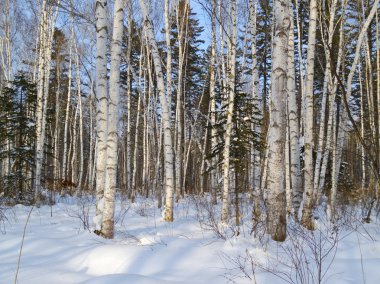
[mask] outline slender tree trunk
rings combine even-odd
[[[330,74],[328,83],[329,103],[329,110],[327,126],[326,146],[324,150],[323,158],[322,162],[317,195],[317,200],[319,200],[323,190],[325,183],[326,174],[327,166],[329,158],[329,154],[332,150],[333,139],[336,135],[335,123],[336,109],[335,102],[336,98],[337,86],[337,77],[333,79]],[[343,27],[344,19],[342,19],[340,26],[340,31],[338,53],[337,63],[334,71],[338,74],[343,60],[343,51],[344,35],[344,31]],[[344,14],[347,1],[342,1],[342,14]],[[326,46],[326,49],[331,48],[332,43],[328,46]],[[329,52],[330,57],[332,52]],[[329,71],[332,71],[331,67]]]
[[[286,211],[285,178],[284,174],[285,170],[285,138],[286,126],[285,117],[286,97],[287,75],[287,67],[288,41],[290,25],[289,4],[287,0],[275,0],[273,8],[275,25],[273,37],[272,50],[271,94],[269,103],[270,109],[270,122],[268,134],[268,148],[267,185],[265,189],[267,200],[266,204],[267,208],[267,226],[268,232],[275,241],[284,241],[286,237]]]
[[[77,187],[76,191],[78,196],[81,196],[82,192],[83,184],[84,159],[84,154],[83,133],[83,112],[82,107],[81,86],[79,58],[78,49],[76,40],[74,41],[75,45],[76,56],[77,78],[77,93],[79,122],[79,149],[80,153],[78,178]]]
[[[290,133],[289,124],[289,106],[288,99],[287,97],[285,101],[286,107],[285,120],[286,120],[285,124],[286,128],[285,135],[285,181],[286,203],[286,208],[287,214],[292,214],[293,208],[292,204],[293,194],[291,188],[291,172],[290,167],[291,163],[290,158],[290,136],[289,131]]]
[[[296,87],[295,80],[294,37],[294,29],[292,13],[291,11],[291,24],[289,36],[288,55],[288,70],[287,77],[288,75],[287,85],[288,99],[289,131],[290,153],[290,175],[292,194],[292,208],[295,218],[298,219],[299,211],[302,200],[302,192],[303,194],[302,184],[300,160],[301,155],[299,141],[299,128],[298,109],[295,88]]]
[[[343,130],[347,129],[349,121],[348,120],[348,112],[351,110],[342,110],[341,126],[339,128],[338,139],[336,149],[337,154],[333,155],[333,177],[330,202],[331,208],[331,217],[334,218],[335,216],[335,208],[336,200],[337,186],[339,175],[339,171],[341,163],[342,148],[345,140],[345,134]],[[365,39],[366,33],[374,17],[378,7],[379,0],[375,0],[373,5],[368,16],[363,25],[358,37],[356,47],[354,59],[350,68],[350,71],[347,78],[347,87],[346,96],[347,102],[350,100],[352,92],[352,82],[356,71],[356,67],[358,63],[363,42]],[[375,169],[376,172],[379,169]]]
[[[132,177],[131,164],[132,160],[131,143],[131,115],[132,87],[131,83],[132,81],[130,68],[128,68],[127,73],[127,129],[126,146],[127,150],[126,157],[126,183],[127,189],[126,187],[127,194],[130,198],[132,195]],[[127,60],[127,64],[131,67],[131,59],[132,37],[132,2],[127,3],[128,11],[128,31]]]
[[[44,85],[44,70],[46,67],[46,63],[45,59],[47,39],[47,14],[46,1],[44,0],[42,2],[42,9],[40,35],[40,54],[38,67],[37,82],[37,96],[36,119],[36,144],[35,167],[35,179],[34,183],[35,191],[35,198],[37,202],[37,200],[41,191],[41,171],[42,163],[43,149],[41,144],[42,128],[42,120],[44,100],[45,100],[43,87]]]
[[[167,53],[166,64],[166,95],[168,99],[168,104],[170,109],[171,108],[172,88],[172,61],[171,56],[172,54],[170,36],[171,29],[170,12],[170,0],[165,0],[165,36]]]
[[[183,91],[184,87],[183,85],[184,75],[185,48],[186,44],[188,11],[189,5],[186,0],[183,0],[186,2],[177,5],[177,13],[178,41],[178,47],[179,53],[178,63],[179,61],[178,70],[177,95],[176,104],[176,151],[175,160],[176,192],[176,197],[178,202],[179,197],[183,195],[182,189],[183,171],[183,142],[182,137],[183,131],[182,127],[183,115]]]
[[[211,18],[212,38],[211,50],[210,67],[210,109],[211,131],[211,152],[215,148],[218,142],[217,140],[216,121],[216,94],[215,90],[216,82],[215,78],[216,48],[216,0],[212,0],[212,11]],[[212,157],[211,164],[211,172],[210,172],[212,204],[217,204],[217,189],[218,185],[217,174],[217,157]]]
[[[60,174],[59,163],[60,159],[59,150],[59,142],[60,126],[59,128],[60,122],[60,103],[61,81],[60,66],[61,62],[60,57],[58,54],[55,59],[56,61],[56,71],[57,81],[56,98],[55,109],[56,107],[55,123],[54,140],[53,138],[54,144],[54,191],[57,191],[58,187],[58,181],[60,178]]]
[[[67,151],[68,147],[68,138],[69,118],[70,114],[71,96],[72,74],[72,47],[74,39],[74,29],[73,16],[71,16],[71,32],[69,44],[69,57],[68,78],[68,93],[67,97],[66,110],[64,126],[63,148],[63,152],[62,173],[62,179],[65,180],[67,179],[67,163],[68,155]]]
[[[315,165],[314,178],[314,190],[315,188],[314,197],[316,202],[319,203],[318,197],[320,196],[319,185],[321,177],[322,157],[324,150],[327,146],[327,142],[324,146],[325,140],[325,122],[328,115],[327,110],[327,99],[331,73],[331,60],[330,49],[332,45],[333,38],[335,17],[337,4],[337,0],[333,0],[329,9],[330,12],[329,25],[327,33],[328,36],[327,43],[325,39],[324,40],[326,59],[326,64],[324,78],[323,86],[321,107],[320,114],[320,120],[318,140],[317,149],[317,153]]]
[[[93,187],[94,183],[94,169],[93,165],[94,161],[94,157],[93,152],[94,154],[94,148],[96,148],[94,138],[93,117],[93,107],[94,87],[94,83],[91,77],[90,80],[90,86],[89,107],[89,129],[90,139],[89,143],[90,149],[89,153],[88,166],[88,186],[91,192],[92,192]]]
[[[364,108],[364,99],[363,88],[361,70],[361,65],[359,62],[358,69],[359,76],[360,96],[360,114],[361,130],[361,134],[363,138],[365,134],[365,125],[364,121],[365,117]],[[361,168],[362,172],[361,183],[361,189],[362,193],[363,193],[366,186],[366,175],[365,154],[364,147],[365,146],[361,145],[361,152],[360,150],[361,158]]]
[[[257,16],[256,18],[257,10],[257,1],[249,0],[250,18],[250,30],[251,42],[252,64],[252,100],[257,103],[257,108],[260,112],[262,108],[261,100],[259,96],[260,95],[259,68],[257,58],[256,36]],[[252,177],[252,192],[254,200],[254,213],[256,220],[260,214],[260,198],[261,192],[260,188],[261,168],[261,162],[260,151],[254,148],[257,147],[252,143],[251,151]],[[251,129],[254,130],[258,137],[261,137],[261,127],[259,124],[263,117],[262,114],[257,115],[253,114],[254,121],[251,125]]]
[[[96,131],[97,135],[96,150],[96,210],[96,214],[94,221],[97,231],[101,230],[104,206],[104,189],[105,185],[107,146],[106,144],[107,140],[107,124],[108,110],[107,103],[108,99],[107,88],[107,41],[108,35],[107,12],[106,5],[107,7],[107,0],[96,0],[96,29],[97,33],[96,48]]]
[[[41,180],[42,166],[44,155],[44,150],[46,127],[46,118],[48,95],[49,94],[51,51],[56,19],[58,12],[59,0],[56,4],[56,6],[50,6],[43,0],[42,3],[42,14],[41,45],[40,60],[38,76],[37,94],[36,125],[36,142],[35,165],[35,180],[34,184],[35,192],[35,199],[38,206],[40,202],[40,196],[42,188],[41,185]],[[53,12],[54,7],[57,9]]]
[[[76,105],[74,112],[74,117],[72,126],[73,130],[73,134],[71,137],[71,144],[73,151],[73,153],[71,161],[71,168],[70,166],[71,172],[71,179],[70,177],[71,182],[75,184],[77,181],[77,170],[78,172],[77,165],[77,155],[78,133],[77,129],[78,113],[78,105]],[[69,193],[72,194],[72,192]]]
[[[105,186],[104,195],[104,208],[101,229],[102,235],[106,238],[113,238],[114,234],[114,210],[115,196],[117,185],[117,176],[118,152],[118,125],[120,118],[119,112],[120,94],[120,70],[122,47],[124,8],[124,0],[116,0],[114,6],[114,16],[113,31],[111,47],[110,81],[108,112],[108,131],[107,149]]]
[[[173,162],[173,146],[171,132],[170,109],[167,98],[165,95],[165,88],[163,75],[160,57],[156,40],[154,36],[153,27],[148,15],[148,11],[144,0],[139,0],[139,2],[143,18],[144,27],[148,40],[150,46],[153,59],[156,76],[158,93],[159,93],[161,107],[164,132],[164,148],[165,170],[165,187],[166,197],[164,213],[164,220],[169,222],[173,221],[173,205],[174,185]]]
[[[139,92],[137,106],[136,122],[135,129],[135,139],[134,143],[133,162],[132,181],[131,185],[132,189],[131,196],[131,201],[134,202],[137,194],[137,169],[138,147],[140,123],[141,111],[141,102],[143,99],[143,97],[146,93],[147,85],[144,81],[144,86],[141,80],[146,80],[146,71],[144,70],[144,66],[148,66],[148,74],[152,70],[146,62],[149,55],[149,49],[147,46],[141,45],[140,53],[139,66],[139,75],[138,80]]]
[[[302,221],[303,226],[310,230],[314,229],[314,226],[312,216],[315,201],[314,198],[314,183],[313,179],[314,175],[313,164],[313,151],[314,143],[313,139],[314,119],[314,96],[313,92],[314,76],[315,47],[316,43],[316,29],[318,13],[317,0],[310,0],[310,7],[309,32],[308,39],[307,62],[305,96],[306,107],[305,120],[305,126],[304,133],[305,131],[304,162],[304,177],[305,195],[304,204],[302,212]]]
[[[304,87],[305,89],[304,80],[303,59],[303,49],[302,38],[303,40],[302,31],[302,23],[300,17],[299,10],[300,12],[300,7],[299,0],[295,0],[296,5],[295,6],[296,15],[297,31],[297,37],[298,41],[297,48],[298,52],[299,82],[299,89],[300,109],[299,116],[300,124],[300,129],[301,127],[300,135],[304,135],[304,129],[305,107],[305,94]]]
[[[221,219],[222,223],[227,223],[228,218],[228,208],[229,186],[230,164],[230,149],[232,129],[232,122],[234,107],[235,90],[236,70],[236,59],[237,37],[237,11],[236,0],[232,0],[230,4],[231,16],[230,37],[228,41],[229,57],[229,71],[228,98],[227,117],[225,135],[225,141],[223,155],[223,183],[222,202],[222,206]]]

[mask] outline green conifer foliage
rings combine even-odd
[[[0,96],[0,162],[7,161],[8,168],[0,178],[1,187],[0,191],[4,192],[5,196],[14,199],[19,202],[24,201],[27,193],[30,188],[33,176],[35,143],[35,123],[34,118],[36,103],[36,88],[35,84],[31,83],[25,73],[19,73],[11,83],[10,87],[4,88]]]

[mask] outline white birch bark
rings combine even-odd
[[[317,200],[319,200],[323,189],[325,184],[325,180],[328,160],[329,160],[329,155],[333,148],[336,143],[332,137],[336,137],[336,126],[335,122],[336,110],[335,102],[337,89],[337,77],[333,80],[332,76],[329,76],[328,89],[328,93],[330,94],[329,103],[329,110],[327,127],[326,146],[324,150],[320,176],[319,181],[317,196]],[[344,19],[343,17],[340,24],[340,28],[339,35],[340,33],[339,42],[337,63],[334,71],[338,74],[343,60],[343,54],[344,32],[343,28],[344,24]],[[345,14],[346,2],[348,1],[342,1],[342,14]],[[327,49],[331,46],[326,46]],[[336,153],[336,148],[333,153]],[[329,70],[332,71],[332,69]]]
[[[262,107],[260,96],[259,89],[260,82],[259,81],[259,73],[257,59],[256,35],[257,17],[257,1],[249,0],[250,20],[250,30],[251,42],[252,64],[252,98],[254,102],[257,102],[257,107],[260,111]],[[261,168],[261,162],[260,151],[254,148],[253,144],[251,149],[252,179],[252,192],[254,200],[254,212],[256,219],[260,214],[260,198],[261,192],[260,188]],[[252,117],[256,120],[251,124],[251,129],[255,131],[257,135],[261,136],[261,127],[258,123],[258,121],[262,121],[262,115],[255,115]]]
[[[41,126],[43,108],[44,102],[44,93],[43,89],[44,81],[44,69],[46,65],[45,58],[45,52],[47,41],[47,19],[46,2],[47,1],[43,0],[41,8],[42,12],[41,18],[40,39],[40,43],[39,60],[37,78],[37,96],[36,119],[36,144],[35,167],[35,179],[34,183],[35,191],[35,198],[37,199],[41,191],[41,177],[42,157],[42,153],[43,149],[40,141],[42,133],[42,124]]]
[[[319,186],[321,177],[322,155],[326,146],[327,148],[327,140],[324,146],[325,140],[325,123],[328,113],[326,112],[329,84],[331,80],[330,78],[331,74],[331,58],[330,49],[332,45],[333,36],[335,24],[335,17],[337,5],[337,0],[333,0],[329,9],[330,12],[329,25],[327,33],[328,36],[327,43],[325,38],[323,38],[323,42],[325,46],[326,65],[325,70],[323,86],[321,107],[320,114],[320,120],[316,160],[315,164],[314,179],[315,198],[317,203],[319,202],[318,198],[319,194]]]
[[[205,181],[205,176],[206,158],[206,148],[208,143],[207,139],[208,133],[208,127],[209,125],[207,121],[206,126],[206,128],[204,136],[201,154],[201,158],[200,177],[200,193],[203,197],[205,191],[204,187]]]
[[[78,49],[77,42],[75,39],[74,43],[75,49],[75,55],[77,71],[76,77],[77,81],[76,83],[77,85],[77,104],[78,108],[79,124],[79,151],[80,155],[79,162],[79,168],[77,185],[76,192],[78,196],[81,196],[82,192],[83,180],[84,158],[84,154],[83,133],[83,111],[82,107],[81,86],[80,66],[79,61],[79,54]]]
[[[309,30],[308,38],[307,63],[305,89],[305,100],[306,104],[305,123],[305,127],[304,131],[305,135],[304,157],[304,185],[305,189],[304,204],[302,212],[302,221],[303,226],[310,230],[314,228],[312,216],[314,205],[314,183],[313,179],[314,175],[313,164],[313,151],[314,143],[313,134],[314,124],[313,126],[314,118],[314,109],[313,105],[314,99],[313,91],[314,77],[314,69],[316,37],[316,29],[318,13],[317,0],[310,0],[310,7]]]
[[[139,92],[137,102],[137,111],[136,118],[135,133],[135,137],[133,155],[133,165],[132,178],[132,182],[131,203],[135,202],[136,195],[137,191],[137,166],[138,146],[138,142],[140,126],[141,108],[141,101],[146,92],[147,86],[145,82],[143,86],[142,80],[146,77],[146,71],[144,66],[149,66],[146,62],[148,56],[145,56],[145,54],[149,54],[149,47],[147,46],[141,45],[140,52],[139,67],[138,88]],[[152,72],[151,71],[150,67],[148,67],[148,73]]]
[[[74,29],[73,16],[71,15],[70,23],[71,25],[71,31],[69,43],[69,56],[68,77],[68,90],[66,107],[66,111],[64,125],[63,149],[62,174],[62,179],[65,180],[67,179],[67,162],[68,154],[67,156],[68,140],[68,134],[69,120],[70,114],[71,96],[72,74],[72,48],[74,37]]]
[[[72,150],[71,165],[70,169],[71,171],[71,176],[70,181],[74,184],[77,180],[77,156],[78,136],[77,124],[78,118],[78,104],[77,104],[73,113],[74,115],[73,123],[72,124],[73,134],[71,137],[71,143],[70,147],[72,147],[73,152]],[[71,191],[70,194],[72,193]]]
[[[58,181],[60,177],[59,160],[60,162],[59,148],[60,126],[59,128],[60,120],[60,103],[61,81],[61,72],[60,63],[61,65],[60,57],[61,56],[57,55],[56,60],[56,67],[57,85],[55,95],[56,95],[55,110],[56,108],[54,138],[53,137],[54,144],[54,190],[57,191]]]
[[[288,110],[290,153],[290,175],[292,195],[292,208],[295,218],[298,219],[299,211],[302,200],[302,194],[303,193],[302,184],[300,158],[301,157],[299,141],[299,125],[297,101],[295,87],[296,87],[295,78],[295,63],[294,54],[295,50],[294,45],[294,27],[292,13],[290,11],[290,20],[291,18],[290,26],[288,52],[287,90],[288,100]]]
[[[126,163],[126,173],[127,193],[130,197],[132,193],[132,188],[131,184],[132,180],[131,165],[131,159],[132,155],[131,150],[131,96],[132,92],[131,81],[132,81],[130,68],[128,68],[127,73],[127,139],[127,143],[126,148],[127,146]],[[127,60],[128,60],[127,64],[130,65],[131,59],[132,35],[132,4],[130,1],[127,5],[128,9],[128,39],[127,56]]]
[[[168,99],[168,103],[170,109],[171,108],[172,88],[172,54],[170,38],[171,29],[170,10],[170,0],[165,0],[165,37],[167,53],[166,64],[166,95]]]
[[[368,106],[369,110],[368,114],[373,137],[375,137],[376,133],[375,120],[375,109],[376,107],[374,103],[374,97],[372,73],[373,68],[372,67],[371,56],[371,52],[369,48],[369,40],[367,36],[365,34],[365,38],[363,43],[364,47],[365,60],[366,66],[366,76],[365,78],[368,102]],[[363,18],[365,17],[363,14]]]
[[[267,226],[268,232],[275,241],[284,241],[286,237],[286,203],[284,171],[285,171],[285,139],[286,125],[285,118],[287,75],[287,59],[290,22],[289,5],[287,0],[276,0],[273,7],[274,19],[274,30],[272,46],[271,96],[269,100],[270,122],[268,133],[267,184],[265,189],[267,213]]]
[[[94,173],[95,173],[93,164],[95,159],[93,154],[94,152],[94,148],[96,148],[94,138],[93,116],[93,107],[94,87],[94,83],[92,77],[90,79],[90,86],[89,107],[89,125],[90,139],[89,143],[90,147],[88,163],[88,186],[92,193],[92,191],[94,183]]]
[[[216,0],[212,0],[212,11],[211,18],[212,38],[211,50],[210,67],[210,110],[211,132],[211,152],[215,148],[218,142],[217,140],[216,121],[216,94],[215,90],[216,82],[215,78],[216,46]],[[217,204],[217,189],[218,185],[217,174],[217,157],[212,157],[211,165],[212,169],[210,173],[211,186],[212,204]]]
[[[187,31],[187,24],[189,4],[188,5],[187,0],[182,0],[181,4],[178,2],[176,15],[178,31],[178,51],[179,56],[178,61],[178,78],[177,87],[176,110],[176,145],[175,160],[176,192],[176,197],[178,202],[179,197],[183,195],[182,189],[183,171],[183,165],[182,167],[183,160],[182,156],[183,156],[182,134],[183,130],[182,127],[182,122],[184,118],[183,113],[183,85],[184,73],[185,51]]]
[[[227,223],[228,217],[228,209],[229,187],[230,161],[230,149],[232,129],[232,120],[234,107],[236,70],[236,59],[237,37],[237,10],[236,0],[232,0],[230,4],[231,14],[231,18],[230,37],[228,41],[229,59],[228,57],[229,67],[228,93],[227,104],[228,102],[225,136],[225,141],[223,153],[223,183],[222,202],[222,206],[221,219],[222,223]]]
[[[135,129],[135,138],[134,145],[133,162],[132,183],[132,188],[131,201],[134,202],[136,197],[137,187],[136,183],[137,175],[137,169],[138,147],[138,141],[140,125],[141,108],[141,104],[142,96],[145,94],[146,90],[146,84],[144,84],[143,89],[140,93],[139,91],[137,106],[136,122]],[[144,56],[143,50],[144,52],[144,49],[142,45],[141,47],[139,63],[139,85],[141,86],[142,77],[143,78],[145,78],[145,71],[143,74],[143,64],[147,64],[143,62],[143,58],[145,62],[148,56]],[[148,72],[150,72],[150,68],[148,68]]]
[[[11,0],[7,0],[3,2],[2,22],[3,24],[3,29],[2,36],[0,36],[0,56],[1,70],[0,74],[3,74],[5,78],[6,84],[9,87],[11,87],[10,82],[12,79],[13,66],[12,61],[12,49],[13,51],[12,42],[12,37],[11,6]]]
[[[120,118],[119,112],[120,94],[120,67],[121,61],[122,45],[124,10],[124,0],[116,0],[114,6],[114,15],[113,30],[111,46],[111,61],[110,66],[109,93],[108,114],[107,145],[106,171],[104,195],[104,208],[101,229],[102,235],[106,238],[113,238],[114,234],[114,218],[115,196],[117,184],[117,175],[118,151],[118,126]]]
[[[225,47],[224,30],[225,30],[224,23],[223,19],[224,19],[222,11],[223,9],[222,4],[222,0],[218,0],[218,8],[219,28],[219,42],[220,44],[219,49],[220,61],[221,71],[222,71],[220,76],[219,77],[221,84],[224,88],[226,88],[228,84],[228,77],[226,71],[225,53],[224,51]],[[223,94],[225,98],[226,94],[225,90],[222,90],[222,94]]]
[[[166,196],[164,214],[164,220],[169,222],[173,221],[173,206],[174,184],[173,161],[173,146],[171,132],[170,109],[167,98],[165,95],[165,88],[163,75],[160,57],[156,40],[154,36],[153,27],[148,15],[148,11],[144,0],[139,0],[139,2],[143,18],[144,29],[146,33],[151,50],[157,81],[157,87],[159,95],[162,112],[162,118],[164,130],[164,148],[165,170],[165,188]]]
[[[334,218],[337,188],[342,153],[341,152],[345,139],[345,134],[344,130],[348,128],[347,127],[349,122],[347,112],[350,110],[344,110],[342,116],[341,121],[341,125],[339,128],[338,139],[336,147],[336,152],[335,161],[333,159],[333,165],[331,197],[330,201],[331,207],[331,217]],[[352,83],[356,70],[363,42],[370,24],[374,17],[378,7],[379,0],[375,0],[375,1],[365,22],[364,23],[359,35],[357,41],[354,59],[351,66],[350,71],[347,78],[347,85],[346,98],[349,102],[352,92]]]
[[[106,158],[107,124],[108,110],[107,103],[108,99],[107,90],[107,59],[106,55],[107,51],[108,26],[107,19],[107,0],[96,0],[95,4],[96,12],[96,29],[97,33],[96,48],[96,131],[97,135],[96,150],[96,216],[94,217],[95,229],[99,231],[101,229],[103,216],[104,202],[105,172],[106,174]]]
[[[286,120],[285,124],[286,128],[285,135],[285,181],[286,203],[286,208],[287,214],[292,214],[293,209],[292,202],[293,196],[291,188],[290,159],[290,136],[289,131],[290,133],[289,124],[289,109],[288,96],[285,101],[286,107],[285,120]]]
[[[48,96],[49,92],[51,52],[55,24],[58,12],[59,1],[55,4],[58,6],[50,6],[43,0],[42,5],[42,29],[41,29],[43,36],[41,36],[42,43],[41,45],[40,60],[38,76],[37,92],[36,125],[36,142],[35,165],[35,179],[34,183],[36,204],[39,205],[40,201],[41,187],[41,182],[42,164],[44,156],[44,150],[46,127],[46,116]]]
[[[361,70],[361,65],[359,62],[358,69],[359,76],[360,96],[360,114],[361,130],[361,134],[363,138],[365,134],[365,129],[364,120],[365,116],[364,109],[364,99],[363,88]],[[366,186],[366,173],[365,156],[365,152],[364,147],[365,146],[361,145],[361,168],[362,172],[361,183],[361,189],[363,193],[365,191],[364,190]]]
[[[150,88],[148,94],[145,101],[144,112],[144,151],[143,180],[143,192],[145,193],[145,197],[148,198],[149,196],[149,192],[151,187],[150,180],[150,163],[151,159],[150,154],[151,150],[150,143],[151,139],[149,139],[150,137],[150,128],[151,124],[150,109],[151,105],[150,103],[151,99],[153,96],[153,88]],[[153,79],[151,75],[150,76],[149,80],[153,82]]]
[[[301,103],[300,124],[301,132],[300,130],[300,135],[304,134],[305,103],[305,94],[304,87],[305,89],[304,80],[303,59],[303,52],[302,37],[303,39],[301,32],[302,24],[300,20],[299,11],[299,1],[295,0],[296,21],[297,25],[297,33],[298,41],[297,48],[298,52],[299,76],[299,88],[300,92],[299,96]]]

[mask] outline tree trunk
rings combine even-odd
[[[313,179],[314,175],[313,164],[313,146],[314,112],[314,96],[313,92],[314,76],[315,47],[316,43],[316,29],[318,13],[317,0],[310,0],[310,8],[309,31],[308,38],[307,61],[305,96],[306,107],[305,120],[305,126],[304,131],[305,135],[304,156],[304,178],[305,196],[301,222],[304,227],[310,230],[314,229],[314,226],[312,216],[315,202],[314,197],[314,183]]]
[[[257,10],[257,1],[249,0],[250,18],[250,26],[251,42],[252,64],[252,100],[257,103],[257,107],[260,112],[262,109],[262,105],[260,97],[259,98],[260,93],[259,68],[257,60],[256,35],[257,17],[256,18]],[[251,162],[252,168],[251,172],[252,184],[252,192],[254,200],[254,213],[256,220],[260,214],[260,201],[261,191],[260,187],[261,171],[261,159],[259,150],[255,149],[255,144],[254,146],[252,142],[251,153]],[[261,126],[259,125],[259,121],[262,121],[263,115],[261,114],[259,115],[253,115],[254,120],[251,125],[251,129],[255,131],[259,138],[261,136]]]
[[[101,234],[106,238],[113,238],[114,234],[114,209],[115,195],[117,184],[117,179],[118,149],[118,125],[120,117],[119,116],[120,90],[120,70],[122,47],[124,8],[124,0],[116,0],[114,6],[114,16],[113,31],[111,47],[110,81],[108,112],[107,146],[106,171],[104,197],[104,208],[101,229]]]
[[[173,205],[174,185],[173,162],[173,146],[171,133],[170,110],[165,92],[165,88],[160,56],[156,40],[155,40],[153,28],[152,24],[149,18],[147,8],[144,0],[139,0],[139,2],[143,18],[144,28],[151,48],[151,52],[153,59],[156,76],[158,93],[159,93],[161,107],[164,132],[164,148],[165,170],[165,188],[166,196],[164,214],[164,220],[169,222],[173,221]]]
[[[215,148],[218,142],[217,140],[216,121],[216,95],[215,88],[216,84],[215,75],[216,50],[216,0],[212,0],[212,12],[211,16],[212,40],[211,48],[210,69],[210,112],[211,134],[211,152]],[[218,185],[217,170],[217,157],[212,157],[211,164],[211,170],[210,172],[212,204],[217,204],[217,189]]]
[[[227,223],[228,218],[228,208],[229,186],[230,164],[230,149],[232,129],[232,122],[234,107],[235,90],[236,70],[236,59],[237,37],[237,11],[236,0],[232,0],[230,4],[231,14],[231,29],[230,36],[228,42],[229,58],[228,62],[229,62],[228,98],[227,117],[225,135],[225,141],[223,155],[223,183],[222,202],[222,206],[221,219],[222,223]]]
[[[106,169],[107,131],[107,124],[108,110],[107,103],[108,99],[107,90],[107,42],[108,34],[107,11],[106,7],[107,5],[107,0],[96,0],[96,29],[97,33],[96,48],[96,131],[97,135],[96,150],[96,215],[94,219],[96,230],[101,230],[104,206],[104,193]]]
[[[290,25],[289,4],[287,0],[275,0],[273,8],[275,25],[273,37],[272,50],[271,93],[269,104],[270,120],[268,135],[267,185],[265,189],[266,196],[267,218],[267,229],[273,240],[278,241],[284,241],[286,237],[286,200],[284,179],[285,165],[285,134],[286,130],[285,113],[286,102],[287,68],[288,40]]]
[[[83,113],[82,104],[81,87],[79,57],[77,44],[76,40],[74,41],[76,54],[77,80],[77,93],[79,122],[79,149],[80,153],[78,178],[76,192],[78,196],[82,195],[83,182],[84,160],[84,154],[83,133]]]
[[[289,36],[288,55],[288,72],[287,74],[288,78],[287,82],[288,104],[288,110],[290,153],[290,175],[292,195],[292,208],[295,218],[298,219],[299,211],[303,195],[300,159],[301,157],[299,141],[299,125],[298,110],[297,99],[295,89],[296,86],[295,81],[294,37],[294,27],[292,13],[291,14],[291,23]]]
[[[46,127],[46,122],[47,104],[49,92],[51,52],[55,24],[58,12],[59,0],[56,4],[56,10],[52,15],[48,15],[48,11],[51,11],[48,6],[47,0],[43,0],[42,5],[42,12],[41,45],[40,60],[38,76],[37,94],[36,123],[36,142],[35,165],[35,181],[34,185],[35,191],[35,200],[37,205],[39,205],[41,192],[42,189],[41,184],[42,162],[43,164]],[[53,9],[54,5],[50,8]]]

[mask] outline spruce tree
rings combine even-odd
[[[10,87],[6,87],[0,95],[0,129],[0,144],[3,149],[0,154],[0,160],[9,159],[10,170],[8,175],[1,177],[1,181],[2,187],[6,196],[13,198],[18,202],[24,202],[28,188],[30,189],[34,166],[35,138],[35,123],[34,116],[36,105],[36,86],[27,77],[25,73],[19,73],[11,83]],[[10,146],[5,147],[6,143]]]

